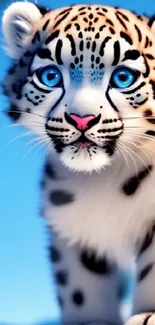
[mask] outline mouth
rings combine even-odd
[[[90,141],[83,135],[81,135],[79,139],[74,142],[71,143],[71,145],[77,147],[82,148],[86,148],[92,146],[96,145],[95,144],[94,142]]]

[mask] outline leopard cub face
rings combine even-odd
[[[5,90],[10,99],[11,105],[8,114],[30,128],[48,143],[52,151],[57,153],[65,166],[74,170],[85,171],[100,170],[114,161],[117,153],[125,152],[129,150],[135,152],[146,142],[152,140],[155,133],[154,127],[155,103],[155,28],[154,20],[139,16],[125,10],[93,5],[79,6],[73,6],[47,12],[43,15],[34,4],[27,2],[18,2],[11,5],[5,12],[3,18],[3,29],[9,55],[13,58],[13,64],[6,77],[4,83]]]

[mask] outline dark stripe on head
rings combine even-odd
[[[44,25],[43,25],[42,29],[44,32],[47,28],[50,21],[50,19],[48,19]]]
[[[56,31],[50,35],[47,39],[45,43],[46,45],[50,43],[52,41],[59,36],[60,31],[58,30]]]
[[[127,50],[125,53],[124,57],[122,61],[129,60],[135,60],[139,58],[140,56],[140,52],[137,50]]]
[[[61,188],[60,190],[56,189],[58,190],[53,190],[50,194],[50,200],[53,204],[57,206],[62,205],[68,204],[73,202],[74,200],[74,195],[66,190],[62,190]]]
[[[53,27],[53,29],[57,28],[63,20],[65,20],[68,15],[69,15],[70,11],[69,11],[63,15],[55,24]]]
[[[65,32],[69,30],[71,28],[72,24],[68,24],[65,28],[64,30]]]
[[[63,62],[61,58],[61,54],[62,46],[63,45],[62,40],[59,39],[56,45],[55,53],[55,57],[57,61],[58,64],[61,65],[63,64]]]
[[[143,81],[142,83],[135,88],[129,91],[123,92],[125,94],[129,94],[136,93],[134,92],[140,89],[147,84],[146,83],[146,82]]]
[[[124,22],[116,12],[116,17],[121,25],[122,25],[125,30],[127,30],[127,27]]]
[[[145,44],[144,48],[145,47],[146,49],[149,43],[149,39],[148,36],[146,36]]]
[[[76,49],[75,42],[72,35],[68,34],[66,36],[69,40],[71,44],[71,55],[74,56],[76,55]]]
[[[144,279],[149,273],[152,269],[154,264],[153,263],[149,263],[147,266],[142,269],[138,275],[138,280],[137,278],[138,282],[139,282],[143,280],[144,280]]]
[[[138,36],[138,41],[141,42],[142,40],[142,35],[140,30],[136,24],[134,26]]]
[[[41,59],[48,59],[54,61],[54,60],[51,56],[51,51],[49,49],[41,48],[43,49],[38,49],[37,54]]]
[[[62,10],[56,17],[56,18],[66,13],[71,11],[72,9],[70,6],[69,8]]]
[[[104,54],[104,49],[106,45],[106,43],[112,38],[109,36],[107,36],[102,43],[100,47],[99,54],[99,55],[103,56]]]
[[[119,11],[117,11],[117,15],[118,13],[121,17],[122,15],[122,19],[123,18],[127,21],[129,21],[129,19],[126,15]]]
[[[148,59],[153,60],[155,59],[154,56],[148,53],[149,54],[145,54],[145,55]]]
[[[116,66],[118,63],[120,59],[120,46],[119,41],[116,41],[114,44],[114,59],[112,65],[112,66]]]
[[[123,186],[123,188],[122,188],[124,193],[128,196],[133,195],[137,190],[141,184],[144,179],[149,175],[152,170],[152,165],[149,165],[149,166],[138,173],[138,175],[134,176],[129,179],[128,180]]]
[[[130,36],[126,33],[122,31],[120,33],[121,38],[125,39],[131,46],[133,43],[133,42]]]

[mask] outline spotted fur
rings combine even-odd
[[[131,325],[146,324],[154,320],[154,315],[145,312],[155,310],[155,292],[153,284],[155,279],[155,241],[154,237],[155,221],[155,204],[154,195],[155,173],[155,145],[155,17],[148,18],[123,9],[96,5],[83,5],[66,7],[55,10],[40,8],[29,2],[18,2],[11,5],[5,12],[3,18],[3,28],[7,51],[12,58],[12,64],[4,81],[4,91],[10,100],[9,116],[32,130],[51,149],[47,155],[42,185],[43,191],[44,215],[52,232],[49,254],[57,284],[57,295],[61,309],[63,322],[90,324],[110,322],[114,324],[122,323],[135,313],[144,313],[130,319]],[[122,67],[131,70],[135,78],[133,83],[123,88],[116,87],[113,74]],[[43,83],[39,73],[49,66],[57,70],[58,83],[50,87]]]

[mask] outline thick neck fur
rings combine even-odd
[[[133,161],[129,160],[128,167],[123,157],[119,155],[112,163],[112,164],[99,173],[93,171],[91,174],[77,173],[69,171],[62,165],[57,156],[52,154],[49,160],[54,168],[57,175],[57,179],[46,179],[45,194],[45,214],[54,230],[58,231],[63,238],[67,238],[70,244],[77,243],[82,246],[86,246],[95,250],[99,256],[105,254],[119,263],[126,265],[136,258],[140,242],[149,226],[154,220],[155,203],[154,196],[155,173],[154,168],[142,182],[134,194],[128,196],[123,191],[123,185],[132,177],[136,175],[136,171]],[[73,194],[74,198],[73,202],[62,205],[51,205],[49,198],[49,194],[56,190],[63,190]],[[146,168],[140,159],[134,157],[138,172]],[[150,159],[142,158],[145,164],[150,166]]]

